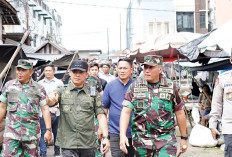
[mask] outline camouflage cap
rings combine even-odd
[[[24,69],[32,69],[33,67],[33,63],[27,60],[23,59],[19,59],[18,61],[18,65],[15,67],[20,67]]]
[[[144,57],[144,61],[143,66],[144,64],[152,66],[161,65],[163,64],[163,57],[162,56],[154,55],[149,55]]]

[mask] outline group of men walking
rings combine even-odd
[[[164,157],[175,156],[177,152],[177,142],[175,134],[175,115],[181,134],[181,151],[185,152],[187,148],[186,119],[183,109],[183,104],[178,95],[177,85],[163,75],[162,57],[158,56],[146,56],[143,63],[144,67],[143,76],[139,77],[135,80],[131,78],[133,71],[133,62],[128,58],[119,59],[117,63],[117,73],[118,77],[113,79],[110,75],[104,74],[107,79],[107,84],[103,79],[99,79],[97,74],[100,67],[95,63],[90,63],[80,60],[73,61],[69,70],[70,79],[69,83],[65,85],[60,81],[54,77],[55,70],[52,65],[46,66],[44,70],[45,78],[38,82],[32,80],[33,68],[32,63],[26,60],[19,60],[16,70],[16,79],[11,81],[7,82],[3,89],[0,98],[0,122],[6,116],[6,125],[4,135],[4,140],[3,149],[1,153],[1,157],[16,156],[46,156],[46,143],[49,144],[53,132],[55,145],[54,148],[54,155],[59,155],[61,147],[61,153],[63,157],[92,157],[97,156],[96,151],[96,144],[94,120],[97,120],[99,124],[98,133],[98,139],[101,147],[100,151],[101,155],[106,154],[110,148],[112,157],[131,156],[160,156]],[[41,129],[41,139],[40,136],[40,127]]]

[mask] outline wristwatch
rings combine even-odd
[[[103,140],[106,139],[110,140],[110,136],[109,135],[107,136],[103,136],[102,140],[103,138]]]
[[[188,140],[188,136],[181,136],[181,139],[186,140]]]
[[[52,129],[53,128],[46,128],[46,131],[50,131],[51,133]]]

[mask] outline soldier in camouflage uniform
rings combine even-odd
[[[95,88],[100,94],[101,96],[103,93],[103,85],[105,86],[107,82],[105,80],[101,79],[98,77],[99,67],[97,63],[93,62],[89,64],[89,77],[87,78],[86,85],[90,87],[88,88],[93,88],[93,89]],[[100,149],[101,147],[101,139],[99,139],[98,134],[99,127],[99,123],[97,119],[96,115],[94,115],[94,119],[95,133],[96,146],[95,157],[102,157],[103,155]],[[103,81],[105,82],[102,82]]]
[[[72,61],[71,67],[69,73],[71,78],[71,82],[67,85],[62,86],[57,88],[56,92],[49,94],[48,99],[50,105],[54,104],[58,101],[60,105],[60,109],[61,113],[60,118],[58,131],[57,140],[56,144],[62,148],[62,157],[69,157],[71,156],[76,157],[94,157],[96,148],[95,140],[94,119],[94,114],[96,115],[100,125],[103,135],[103,144],[105,145],[103,148],[103,153],[106,153],[109,149],[110,145],[108,137],[107,119],[101,101],[100,93],[96,91],[96,87],[97,83],[92,78],[86,81],[88,68],[88,64],[84,61],[78,60]]]
[[[4,86],[2,95],[0,97],[0,120],[1,122],[6,112],[6,124],[4,134],[3,149],[0,157],[17,157],[21,156],[28,157],[38,157],[39,155],[38,149],[39,145],[40,133],[39,114],[39,107],[41,107],[45,122],[47,130],[45,134],[45,139],[49,144],[51,141],[51,119],[49,111],[49,108],[46,104],[46,94],[45,89],[41,85],[34,81],[33,81],[31,77],[33,73],[33,64],[26,60],[19,60],[16,71],[16,75],[17,79],[9,81]]]
[[[144,61],[144,78],[138,78],[128,89],[123,102],[123,108],[120,119],[120,146],[121,150],[127,153],[126,147],[124,146],[128,145],[128,140],[126,136],[126,130],[129,122],[129,118],[132,111],[134,112],[132,119],[132,133],[133,145],[135,152],[136,156],[149,157],[167,157],[176,156],[177,148],[177,142],[175,134],[175,123],[174,116],[176,115],[178,125],[180,130],[181,136],[181,151],[185,152],[187,148],[186,123],[186,119],[185,114],[183,110],[183,104],[179,98],[176,86],[173,82],[165,77],[162,73],[163,69],[162,62],[163,60],[161,56],[145,56]]]

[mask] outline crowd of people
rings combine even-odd
[[[177,140],[175,130],[176,123],[179,128],[181,136],[180,145],[180,150],[183,154],[188,148],[186,125],[186,119],[184,109],[184,103],[179,95],[177,85],[164,75],[163,59],[161,56],[153,55],[144,57],[143,69],[141,69],[140,64],[132,62],[130,58],[122,58],[117,61],[116,65],[110,60],[99,64],[94,61],[78,60],[74,60],[71,64],[69,71],[70,78],[67,85],[55,77],[55,67],[49,64],[44,67],[44,78],[37,82],[32,79],[33,72],[33,64],[27,60],[19,60],[16,69],[16,79],[8,80],[4,86],[0,98],[0,122],[5,124],[4,135],[2,149],[0,156],[5,157],[18,156],[35,157],[40,156],[44,157],[47,156],[47,147],[53,140],[54,146],[54,156],[72,157],[97,157],[104,156],[110,149],[112,157],[133,156],[163,157],[176,156],[177,152]],[[227,73],[219,77],[215,85],[215,90],[212,97],[210,90],[207,86],[203,86],[202,93],[199,98],[199,104],[201,105],[202,125],[206,126],[208,121],[214,139],[219,133],[215,126],[222,114],[222,119],[229,117],[230,101],[232,100],[229,75]],[[230,120],[227,119],[222,122],[224,127],[222,132],[225,137],[226,149],[225,154],[231,154],[232,138],[230,132]]]

